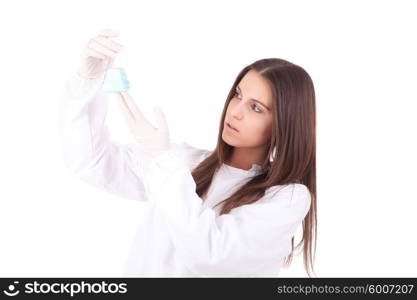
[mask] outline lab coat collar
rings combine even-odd
[[[223,162],[222,166],[224,169],[234,174],[246,176],[252,176],[260,174],[262,171],[262,166],[257,164],[252,164],[251,168],[248,170],[241,169],[239,168],[233,167],[224,163]]]

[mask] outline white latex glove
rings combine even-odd
[[[78,70],[78,74],[82,77],[90,79],[93,79],[101,77],[107,69],[112,67],[115,59],[116,55],[122,51],[124,47],[120,44],[110,39],[119,35],[119,34],[116,30],[108,29],[104,29],[99,35],[94,38],[90,39],[81,55],[80,60],[80,64]]]
[[[158,128],[155,128],[151,123],[147,121],[129,93],[125,92],[119,93],[118,101],[129,128],[138,144],[140,150],[152,158],[157,156],[170,148],[170,141],[169,132],[165,116],[161,109],[158,105],[154,106],[154,112],[156,117]]]

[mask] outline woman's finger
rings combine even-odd
[[[85,50],[85,54],[87,54],[89,56],[96,57],[94,58],[105,59],[106,57],[106,56],[98,52],[93,49],[89,48],[86,48]]]
[[[154,106],[154,110],[157,122],[158,128],[159,131],[164,132],[168,132],[168,127],[165,115],[159,105],[155,105],[157,106]]]
[[[126,102],[126,98],[125,93],[120,93],[119,103],[122,110],[128,120],[129,125],[130,124],[133,124],[135,120],[135,117],[131,110],[129,108]]]
[[[96,40],[92,39],[91,39],[88,44],[88,48],[95,50],[100,53],[111,57],[115,57],[116,56],[118,52],[111,50],[97,42]]]
[[[125,103],[128,108],[132,113],[133,114],[136,121],[141,122],[145,122],[147,123],[146,119],[139,108],[136,104],[131,96],[128,92],[123,92],[121,93],[124,97]]]
[[[103,46],[109,49],[118,53],[122,51],[124,48],[122,45],[108,38],[101,36],[99,36],[94,39],[94,40]]]

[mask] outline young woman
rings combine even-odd
[[[278,277],[281,267],[290,265],[295,250],[302,247],[305,267],[309,277],[314,270],[313,266],[316,236],[316,179],[315,94],[312,80],[304,69],[290,62],[278,58],[261,59],[246,67],[238,74],[227,97],[220,120],[217,144],[214,150],[197,149],[186,143],[174,143],[170,141],[168,127],[161,109],[155,110],[159,128],[152,127],[128,93],[120,93],[120,106],[136,142],[127,144],[119,144],[110,140],[105,121],[107,106],[106,94],[100,91],[105,71],[111,66],[115,57],[123,47],[111,39],[119,34],[111,30],[104,30],[100,35],[90,41],[84,50],[80,67],[67,83],[67,89],[62,101],[61,122],[64,159],[68,167],[81,179],[105,190],[129,199],[144,201],[149,208],[137,231],[122,276],[181,277]],[[301,241],[294,248],[294,234],[302,223],[303,235]]]

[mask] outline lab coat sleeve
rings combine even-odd
[[[193,272],[199,276],[254,276],[272,262],[282,261],[289,253],[291,249],[291,238],[309,210],[311,201],[308,189],[305,185],[295,184],[276,186],[267,189],[264,197],[254,203],[241,206],[232,210],[227,214],[216,216],[215,211],[209,207],[201,211],[203,201],[195,192],[196,185],[188,169],[172,148],[154,158],[149,166],[148,175],[145,181],[150,194],[150,198],[164,217],[168,229],[176,250],[177,257]]]
[[[181,142],[183,143],[171,143],[173,147],[171,147],[172,151],[174,151],[176,156],[180,158],[185,164],[187,168],[191,171],[202,161],[209,156],[213,152],[209,150],[195,147],[185,142]]]
[[[61,98],[59,116],[59,127],[61,140],[63,159],[67,168],[80,179],[94,186],[127,199],[143,201],[147,201],[142,181],[135,167],[137,151],[134,155],[133,144],[120,144],[109,140],[109,132],[105,122],[107,110],[107,94],[101,91],[104,75],[97,79],[86,79],[81,77],[76,73],[67,79],[64,92]]]

